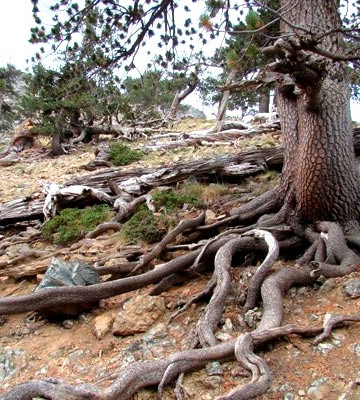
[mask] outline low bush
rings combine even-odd
[[[168,221],[165,215],[156,215],[145,206],[143,204],[139,209],[123,226],[120,232],[121,238],[127,242],[134,243],[140,242],[153,243],[161,240],[166,233],[168,228]]]
[[[197,196],[191,193],[181,192],[178,190],[167,190],[165,191],[158,191],[152,196],[155,207],[159,209],[159,208],[163,207],[168,211],[173,211],[182,208],[184,204],[190,204],[197,207],[201,206],[201,202]]]
[[[41,229],[41,233],[43,238],[52,242],[55,244],[59,244],[64,245],[75,241],[94,229],[99,224],[111,218],[113,214],[108,205],[94,205],[96,206],[87,207],[83,209],[69,208],[63,210],[56,216],[50,220],[44,223]]]
[[[130,147],[125,145],[121,143],[115,143],[110,146],[109,158],[112,163],[117,166],[127,165],[131,163],[139,160],[143,157],[144,153],[143,152],[130,149]]]

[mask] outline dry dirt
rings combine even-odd
[[[3,353],[13,352],[13,375],[2,382],[0,393],[16,384],[34,378],[58,377],[72,383],[89,382],[104,386],[110,385],[117,371],[132,361],[162,357],[186,347],[190,336],[206,303],[196,304],[167,326],[167,321],[177,307],[203,288],[210,276],[205,275],[181,287],[176,287],[160,295],[165,299],[166,311],[153,325],[150,332],[126,337],[115,337],[109,331],[101,341],[95,337],[93,331],[94,321],[97,316],[117,311],[130,297],[150,291],[149,287],[102,302],[100,307],[66,324],[48,322],[35,313],[9,316],[0,327],[0,378]],[[360,324],[353,325],[335,330],[331,338],[324,345],[313,346],[311,339],[304,339],[294,335],[269,344],[259,352],[266,359],[274,377],[270,391],[260,398],[270,400],[341,399],[349,383],[359,379],[360,349]],[[93,148],[89,145],[72,154],[53,159],[45,158],[34,163],[26,160],[8,168],[2,168],[0,187],[1,203],[35,192],[40,192],[38,179],[63,183],[75,174],[84,173],[81,167],[93,158]],[[307,288],[292,288],[285,298],[285,323],[294,323],[298,325],[321,325],[326,313],[354,314],[359,311],[360,299],[348,299],[343,290],[344,281],[360,276],[357,272],[351,275]],[[206,369],[187,375],[184,382],[191,400],[210,400],[249,380],[235,362],[222,363],[222,373],[213,375]],[[241,295],[241,286],[237,285],[246,273],[236,267],[233,271],[233,294],[229,297],[223,317],[223,326],[219,330],[222,338],[236,337],[246,327],[243,321],[239,299]],[[30,292],[36,286],[36,279],[18,280],[2,276],[0,280],[0,296],[18,295]],[[74,252],[64,249],[61,256],[68,258],[74,255],[91,261],[94,254],[110,254],[114,242],[99,239],[92,248]],[[134,397],[138,400],[157,400],[156,390],[144,390]],[[48,251],[61,250],[40,241],[34,247]],[[346,400],[360,399],[360,390],[356,386]],[[198,156],[198,152],[190,149],[180,153],[182,158]],[[174,398],[170,386],[166,391],[164,398],[169,400]],[[38,262],[30,259],[16,268],[26,268],[26,264],[33,265]],[[320,387],[317,383],[320,378],[326,382]],[[165,155],[171,159],[177,153]],[[281,264],[286,265],[287,260],[280,260]],[[316,390],[310,390],[312,383]]]

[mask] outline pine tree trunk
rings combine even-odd
[[[181,92],[179,89],[176,93],[173,100],[168,113],[165,118],[166,122],[176,118],[178,113],[179,108],[182,101],[188,96],[196,89],[198,82],[199,81],[195,80],[191,82],[190,82],[188,87],[184,90]]]
[[[219,132],[222,130],[222,126],[225,120],[228,100],[230,96],[230,90],[227,90],[223,92],[219,105],[217,114],[216,125],[214,129],[214,132]],[[232,69],[226,79],[225,85],[229,85],[233,80],[237,72],[235,69]]]
[[[283,190],[294,190],[296,215],[303,221],[334,220],[344,224],[359,217],[359,198],[358,194],[359,180],[353,148],[350,109],[350,98],[349,85],[345,64],[311,54],[312,63],[323,62],[321,71],[309,75],[312,70],[303,62],[292,64],[289,72],[294,80],[294,90],[289,90],[289,85],[278,88],[278,107],[282,130],[285,134],[285,160],[282,179]],[[294,0],[293,9],[287,17],[294,26],[317,27],[321,31],[339,28],[340,22],[335,3],[327,0],[304,0],[300,2]],[[322,48],[333,53],[341,53],[343,41],[339,33],[325,38],[321,44]],[[283,32],[293,32],[295,28],[282,23]],[[289,0],[282,0],[280,5],[289,7]]]
[[[270,92],[268,88],[267,89],[260,93],[259,104],[259,113],[269,113],[270,101]]]
[[[55,133],[52,135],[51,148],[51,153],[56,156],[60,155],[65,154],[65,152],[61,144],[60,139],[60,133]]]

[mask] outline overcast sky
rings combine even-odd
[[[32,5],[30,0],[14,0],[10,1],[6,0],[1,0],[0,5],[0,66],[5,66],[8,62],[23,70],[27,67],[26,60],[35,54],[34,47],[28,41],[30,34],[30,28],[32,25]]]
[[[31,69],[31,62],[27,65],[26,59],[30,60],[36,51],[36,47],[28,42],[30,35],[30,28],[34,25],[31,12],[32,8],[32,4],[30,0],[0,0],[0,67],[5,66],[9,63],[22,70]],[[360,104],[352,104],[352,116],[353,120],[360,121]],[[40,0],[40,4],[51,4],[51,0]]]

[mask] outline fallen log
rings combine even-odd
[[[212,176],[222,179],[229,177],[245,177],[265,171],[267,168],[280,167],[282,163],[282,147],[256,149],[232,155],[223,156],[184,163],[180,163],[156,168],[137,168],[126,170],[120,167],[107,169],[96,173],[74,178],[66,183],[65,187],[76,185],[83,185],[100,190],[108,194],[112,194],[109,181],[118,186],[120,192],[130,194],[134,197],[144,194],[154,187],[172,184],[192,176],[200,178]],[[34,199],[30,198],[18,199],[0,206],[0,225],[34,219],[43,219],[43,213],[44,199]]]
[[[81,177],[77,177],[66,183],[66,186],[81,184],[102,190],[107,194],[112,194],[109,184],[110,180],[120,187],[122,191],[127,191],[132,194],[141,195],[150,189],[159,185],[168,185],[185,179],[190,176],[202,177],[212,175],[223,177],[241,173],[243,177],[253,175],[267,168],[280,168],[283,162],[283,148],[279,146],[270,148],[248,150],[241,153],[185,163],[181,163],[157,168],[135,168],[127,170],[120,168],[111,168]],[[37,219],[43,219],[43,213],[44,199],[33,199],[31,196],[23,199],[17,199],[0,206],[0,224],[4,225],[16,222]],[[360,155],[360,128],[355,128],[354,133],[354,147],[356,155]],[[239,169],[234,171],[235,167]]]
[[[127,170],[123,168],[112,168],[100,171],[99,172],[74,178],[67,182],[66,185],[75,185],[80,184],[89,186],[105,191],[109,191],[108,182],[110,180],[122,188],[131,183],[138,187],[139,184],[150,187],[155,187],[159,184],[164,185],[170,184],[187,178],[193,175],[199,177],[212,174],[222,177],[233,176],[239,174],[244,176],[248,176],[261,171],[264,167],[271,168],[281,167],[283,160],[283,150],[281,146],[261,149],[253,149],[235,154],[220,156],[209,159],[204,159],[175,164],[154,168],[136,168]],[[253,166],[257,166],[255,172]],[[126,185],[123,182],[128,181]]]

